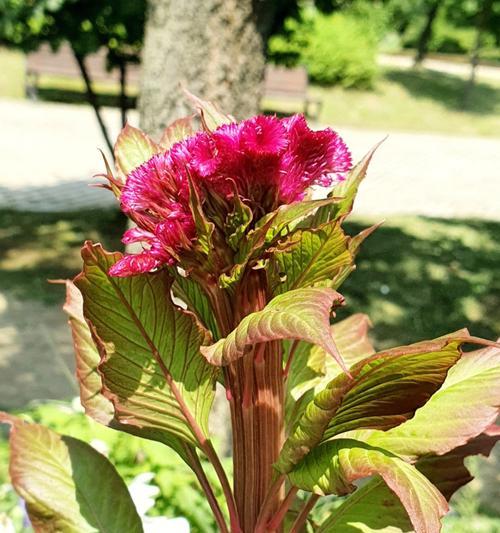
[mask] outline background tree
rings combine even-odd
[[[126,63],[138,61],[143,38],[145,7],[145,0],[126,2],[118,0],[33,0],[29,2],[22,0],[0,0],[0,43],[28,52],[36,50],[44,43],[48,43],[54,51],[64,42],[69,43],[85,84],[87,101],[92,105],[108,147],[112,150],[112,144],[102,117],[99,102],[92,85],[91,75],[86,67],[85,58],[103,47],[107,50],[107,61],[109,69],[118,68],[120,73],[120,105],[122,113],[122,123],[126,120],[127,101],[126,94]]]

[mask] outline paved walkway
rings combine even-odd
[[[442,59],[426,58],[422,64],[422,68],[463,77],[470,77],[471,67],[469,63],[464,63],[449,61]],[[407,69],[413,67],[414,60],[414,56],[402,55],[379,54],[378,59],[379,65],[390,67],[404,68]],[[500,81],[500,67],[485,65],[478,65],[476,72],[477,77],[492,80]]]
[[[412,213],[434,216],[480,217],[500,220],[500,122],[498,139],[380,131],[364,131],[347,128],[339,128],[357,160],[378,140],[388,137],[374,159],[369,176],[361,190],[356,207],[356,213],[386,215]],[[91,109],[83,106],[17,101],[0,101],[0,152],[1,156],[0,185],[0,206],[41,211],[71,210],[82,207],[115,205],[111,193],[87,186],[95,181],[92,176],[104,170],[98,148],[104,145]],[[115,110],[104,110],[113,138],[119,131],[119,115]],[[132,113],[130,119],[132,124],[137,123],[137,115]]]
[[[346,128],[339,128],[357,160],[375,143],[389,134],[373,161],[368,178],[362,186],[355,209],[356,214],[385,217],[409,213],[447,217],[475,217],[500,220],[500,139],[489,139],[378,131],[363,131]],[[116,206],[112,195],[105,191],[88,187],[93,175],[102,171],[103,167],[97,148],[104,145],[91,110],[85,106],[33,103],[22,101],[0,101],[0,208],[10,207],[43,211],[69,210],[92,206]],[[38,302],[21,302],[6,294],[0,294],[0,409],[21,407],[33,398],[66,398],[76,395],[77,390],[73,378],[73,359],[70,336],[61,309],[45,307]],[[115,136],[119,128],[119,114],[113,110],[105,110],[105,116]],[[137,123],[137,116],[132,112],[131,123]]]

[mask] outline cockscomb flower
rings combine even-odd
[[[124,243],[143,242],[143,251],[138,255],[126,256],[112,268],[111,274],[121,276],[150,271],[164,265],[175,265],[185,250],[191,249],[196,239],[194,222],[189,205],[190,180],[199,193],[202,203],[214,194],[226,201],[229,207],[235,194],[260,216],[282,205],[301,200],[311,185],[330,186],[342,179],[351,166],[350,152],[338,134],[329,128],[318,131],[310,130],[302,114],[282,119],[271,116],[257,116],[239,123],[224,124],[213,131],[200,132],[174,144],[167,152],[157,154],[129,174],[120,197],[122,209],[139,227],[125,233]]]

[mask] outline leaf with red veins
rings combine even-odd
[[[162,151],[162,148],[140,129],[131,126],[127,123],[120,133],[115,144],[114,150],[115,164],[120,177],[124,180],[129,173],[143,163],[147,161],[155,154]]]
[[[159,142],[159,146],[164,150],[169,150],[172,146],[174,144],[194,134],[194,131],[192,123],[194,115],[190,115],[176,120],[166,127]]]
[[[210,346],[201,347],[201,351],[210,363],[216,365],[226,365],[243,356],[249,347],[257,343],[286,339],[303,340],[320,346],[336,360],[343,370],[347,370],[334,342],[330,327],[330,318],[332,306],[341,306],[345,299],[338,293],[330,289],[312,288],[294,290],[276,297],[262,310],[246,316],[235,329],[225,338]]]
[[[12,483],[16,491],[25,502],[28,515],[35,531],[41,532],[93,533],[97,531],[111,533],[123,532],[142,533],[143,529],[141,521],[125,484],[109,460],[86,443],[68,436],[60,435],[49,429],[37,424],[29,424],[14,416],[0,412],[0,422],[11,425],[10,438],[10,463],[9,467]]]
[[[83,314],[83,301],[81,293],[71,281],[66,280],[66,299],[63,309],[68,315],[75,351],[76,375],[80,390],[80,400],[86,414],[96,421],[108,426],[114,418],[114,408],[110,400],[102,394],[102,380],[97,368],[101,357],[92,338],[91,332]]]
[[[392,531],[400,533],[410,533],[414,530],[403,505],[396,494],[377,476],[359,488],[338,507],[333,510],[319,528],[316,533],[329,533],[333,531],[340,533],[352,533],[363,530],[372,531]],[[498,426],[491,426],[483,433],[465,445],[441,456],[432,456],[422,459],[416,464],[416,468],[424,474],[442,494],[448,500],[455,491],[472,479],[469,472],[463,463],[465,457],[479,454],[488,455],[492,447],[500,438]]]
[[[125,278],[112,277],[108,271],[122,256],[118,253],[108,253],[99,246],[87,242],[82,250],[84,268],[74,281],[83,296],[83,312],[101,356],[97,371],[101,377],[103,394],[113,403],[115,421],[129,428],[129,432],[166,443],[180,453],[188,446],[198,446],[208,438],[208,416],[213,399],[216,369],[207,363],[199,351],[200,344],[207,342],[207,333],[192,314],[180,310],[171,302],[170,293],[172,280],[165,270],[152,274],[143,274]]]
[[[457,447],[465,444],[487,429],[498,417],[500,409],[500,345],[477,338],[468,338],[463,340],[480,344],[491,344],[488,347],[463,354],[461,358],[449,371],[446,379],[441,387],[424,406],[417,410],[414,417],[402,424],[385,432],[375,431],[367,440],[370,444],[383,447],[403,456],[414,459],[429,454],[442,455]]]
[[[416,467],[436,486],[448,501],[456,491],[473,479],[464,461],[468,457],[476,455],[481,455],[488,457],[495,444],[500,440],[500,426],[493,425],[488,427],[485,431],[465,444],[443,455],[436,455],[424,457],[416,463]]]
[[[318,444],[348,431],[371,428],[386,429],[398,426],[413,416],[416,410],[424,405],[443,383],[449,370],[461,356],[460,345],[468,339],[463,332],[461,336],[453,335],[431,341],[419,343],[382,352],[367,357],[350,367],[351,379],[341,374],[322,386],[305,408],[301,417],[285,443],[276,467],[285,474],[311,449]]]
[[[357,490],[354,481],[378,474],[394,494],[398,497],[409,516],[416,533],[435,533],[441,530],[440,519],[448,510],[447,502],[437,489],[416,468],[390,452],[378,447],[373,447],[357,440],[341,438],[326,442],[312,450],[288,475],[289,480],[293,486],[321,495],[333,494],[344,495]],[[336,528],[327,529],[321,531],[344,531]],[[363,523],[363,512],[359,516],[359,521]],[[356,499],[356,492],[346,503],[352,498]]]

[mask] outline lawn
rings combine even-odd
[[[81,262],[79,250],[85,239],[101,242],[110,249],[116,250],[122,247],[120,240],[126,225],[125,219],[121,213],[116,210],[93,210],[65,213],[30,213],[4,210],[0,210],[0,292],[8,291],[11,296],[22,300],[31,299],[48,304],[61,304],[64,299],[64,287],[57,285],[49,284],[47,280],[72,277],[80,270]]]
[[[318,122],[343,126],[389,130],[426,131],[469,135],[500,136],[500,83],[481,80],[474,89],[467,110],[463,111],[462,98],[465,81],[459,77],[426,70],[416,71],[382,68],[373,90],[347,90],[340,87],[310,87],[311,95],[321,99],[323,106]],[[24,94],[24,55],[0,48],[0,98],[22,98]],[[42,75],[40,79],[39,97],[44,100],[77,103],[85,102],[83,85],[81,81]],[[117,86],[112,84],[97,84],[95,88],[103,105],[117,105]],[[264,111],[290,112],[302,110],[295,105],[289,106],[281,101],[263,100]],[[131,87],[129,91],[132,106],[138,89]]]
[[[500,82],[487,81],[478,82],[471,95],[467,110],[464,110],[462,101],[465,84],[465,80],[457,76],[426,70],[413,71],[394,68],[383,68],[372,90],[344,89],[340,87],[311,87],[310,94],[322,102],[322,109],[318,119],[320,123],[367,129],[432,132],[480,136],[500,136]],[[301,109],[295,105],[266,99],[263,103],[266,111],[295,112]]]

